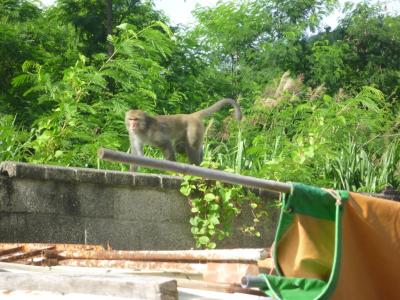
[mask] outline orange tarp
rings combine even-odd
[[[400,299],[400,203],[362,195],[351,192],[349,201],[345,205],[343,220],[342,261],[338,285],[333,299]]]
[[[377,299],[381,300],[392,299],[400,299],[400,203],[392,201],[354,193],[350,193],[349,201],[344,202],[342,224],[342,236],[341,259],[338,282],[332,299]],[[284,275],[288,277],[301,277],[328,280],[332,266],[335,233],[334,222],[297,214],[293,223],[279,241],[277,251],[277,260]]]

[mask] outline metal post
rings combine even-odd
[[[252,276],[248,275],[241,278],[241,286],[244,288],[254,288],[252,287],[261,288],[268,288],[268,286],[266,283],[265,279],[259,276]]]
[[[115,151],[102,148],[98,150],[98,157],[105,160],[130,164],[136,164],[142,166],[164,170],[174,171],[178,173],[193,175],[212,180],[217,180],[233,184],[238,184],[250,187],[258,188],[278,192],[287,193],[291,193],[291,185],[289,184],[247,176],[240,175],[196,166],[192,165],[165,160],[160,160],[147,157],[130,155],[123,152]]]

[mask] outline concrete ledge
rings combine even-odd
[[[164,189],[176,189],[180,187],[181,182],[181,178],[177,176],[170,176],[158,174],[135,173],[93,169],[85,168],[63,167],[48,165],[44,165],[24,163],[9,161],[0,162],[0,174],[4,175],[11,178],[21,178],[39,180],[49,180],[58,181],[88,183],[113,185],[136,186],[147,186],[156,187]]]
[[[190,225],[191,209],[188,199],[179,192],[182,179],[177,176],[125,172],[45,165],[39,165],[7,161],[0,163],[0,242],[82,243],[110,245],[115,249],[148,250],[166,250],[189,249],[195,247]],[[218,247],[233,248],[255,248],[268,247],[272,242],[279,210],[270,210],[270,218],[260,225],[261,238],[247,235],[238,230],[240,225],[253,223],[251,211],[245,211],[236,219],[233,235],[219,243]],[[277,199],[276,194],[265,192],[261,194],[264,199]]]

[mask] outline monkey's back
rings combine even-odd
[[[195,131],[203,129],[203,125],[202,120],[198,117],[191,114],[178,114],[174,115],[165,115],[157,116],[157,120],[159,124],[163,124],[165,128],[166,134],[168,134],[172,140],[186,140],[188,133],[191,133],[187,131],[193,131],[195,128]]]

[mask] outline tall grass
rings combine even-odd
[[[206,138],[205,151],[207,160],[217,162],[222,169],[230,169],[238,173],[280,181],[296,181],[321,186],[355,191],[376,192],[388,186],[398,187],[399,183],[397,173],[400,137],[394,134],[388,135],[394,131],[396,121],[389,106],[381,92],[371,87],[365,87],[360,93],[347,99],[338,99],[325,95],[311,101],[305,98],[292,101],[282,101],[273,107],[258,107],[248,110],[240,128],[231,127],[228,139],[218,143],[213,135]]]
[[[28,150],[27,147],[28,142],[30,141],[32,137],[31,133],[16,125],[16,116],[6,115],[0,114],[0,161],[9,160],[13,160],[17,161],[24,160],[24,155],[26,155]]]
[[[354,191],[371,192],[377,192],[389,186],[397,185],[399,183],[395,175],[399,160],[399,140],[395,139],[386,146],[382,145],[384,148],[382,154],[374,153],[369,153],[364,149],[365,145],[357,145],[350,142],[347,147],[343,148],[338,157],[327,164],[327,171],[332,173],[334,186],[336,188]]]

